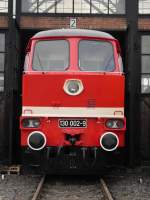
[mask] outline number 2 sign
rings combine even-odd
[[[76,29],[77,27],[77,19],[75,18],[71,18],[70,21],[70,28],[72,29]]]

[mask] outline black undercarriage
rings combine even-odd
[[[92,148],[88,147],[74,147],[70,146],[72,147],[47,147],[40,151],[35,151],[27,147],[22,148],[22,162],[23,166],[27,166],[33,168],[39,173],[54,174],[102,174],[107,168],[108,167],[110,168],[111,166],[116,165],[124,164],[123,155],[124,154],[122,149],[116,150],[112,152],[107,152],[99,148],[93,147]]]

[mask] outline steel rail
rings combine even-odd
[[[46,176],[44,175],[41,179],[39,183],[33,196],[31,200],[37,200],[38,197],[40,193],[44,183],[45,179]]]
[[[101,178],[100,180],[101,186],[101,188],[103,192],[106,199],[107,200],[114,200],[109,190],[105,181],[103,181],[105,180]]]
[[[100,180],[101,188],[105,198],[105,200],[114,200],[109,190],[105,181],[103,181],[105,180],[101,178]],[[46,176],[44,175],[41,179],[38,185],[32,198],[30,199],[33,200],[37,200],[39,196],[42,189],[43,185],[45,181]]]

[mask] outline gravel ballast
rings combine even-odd
[[[40,176],[35,176],[37,175],[32,176],[24,175],[5,175],[5,177],[3,181],[1,178],[0,183],[0,200],[26,200],[31,199],[32,195],[32,194],[37,186],[37,184],[40,180]]]
[[[142,168],[137,168],[139,169],[129,170],[117,171],[113,173],[113,171],[111,175],[106,176],[105,180],[115,200],[150,200],[150,168],[147,170],[146,171],[141,169]]]
[[[44,198],[45,200],[49,199],[54,200],[78,200],[82,199],[89,200],[97,200],[95,199],[101,200],[103,196],[100,189],[100,184],[98,175],[94,177],[88,176],[49,176],[47,182],[48,180],[48,184],[43,192],[48,194]],[[146,172],[140,169],[133,170],[129,170],[125,170],[119,171],[120,170],[115,170],[105,176],[104,178],[115,200],[150,200],[150,169],[146,170]],[[5,175],[4,180],[0,179],[0,200],[30,200],[40,180],[41,176],[37,175]],[[46,191],[50,191],[47,193]]]

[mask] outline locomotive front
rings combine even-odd
[[[20,118],[22,161],[25,165],[35,166],[45,173],[99,173],[102,168],[112,162],[118,156],[125,145],[125,138],[126,122],[124,114],[124,77],[119,45],[117,40],[110,35],[104,32],[78,29],[74,30],[67,29],[57,30],[43,31],[36,34],[30,41],[28,45],[23,76],[22,103],[22,114]]]

